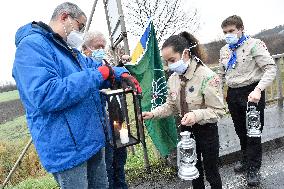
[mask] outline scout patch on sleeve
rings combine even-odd
[[[251,50],[252,55],[255,56],[259,50],[263,49],[267,51],[268,50],[265,43],[264,42],[260,40],[261,41],[257,41],[254,45]]]
[[[262,41],[260,41],[259,44],[261,46],[266,50],[267,50],[266,44]]]
[[[203,79],[201,86],[201,94],[204,94],[204,91],[208,84],[208,82],[216,75],[213,75],[209,76]]]
[[[211,81],[209,83],[210,86],[216,87],[220,85],[221,81],[218,75],[215,75]]]

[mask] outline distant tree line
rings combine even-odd
[[[252,37],[260,39],[264,41],[271,55],[280,54],[284,53],[284,25],[280,26],[278,26],[272,29],[266,30],[264,30],[257,34]],[[207,64],[218,64],[219,58],[219,52],[222,47],[226,44],[224,40],[218,40],[220,41],[215,41],[205,44],[204,44],[207,54]]]
[[[13,91],[11,90],[16,90],[16,85],[14,83],[10,82],[6,82],[1,85],[0,86],[0,93],[4,92]]]

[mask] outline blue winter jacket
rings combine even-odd
[[[73,167],[87,160],[101,149],[105,144],[103,103],[100,97],[99,90],[103,87],[105,83],[101,74],[97,69],[101,64],[90,58],[83,56],[78,50],[69,48],[65,42],[58,34],[54,33],[50,27],[41,22],[32,22],[18,29],[16,35],[15,43],[17,48],[13,68],[13,76],[16,82],[20,97],[26,110],[26,117],[29,129],[35,146],[42,164],[47,171],[52,173],[62,171]],[[119,80],[122,73],[127,72],[125,68],[114,67],[116,79]]]

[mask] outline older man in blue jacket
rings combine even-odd
[[[123,68],[109,67],[82,55],[76,48],[82,44],[83,40],[82,32],[87,19],[85,14],[77,5],[67,2],[57,6],[48,25],[42,22],[36,22],[28,23],[17,30],[15,42],[17,48],[13,68],[13,76],[16,82],[20,97],[26,110],[26,115],[28,126],[41,162],[45,169],[49,172],[53,174],[61,188],[75,189],[80,188],[107,188],[108,186],[104,157],[105,135],[104,131],[105,123],[103,102],[100,97],[99,90],[109,83],[124,81],[140,89],[139,85],[135,79],[127,74],[127,70]]]

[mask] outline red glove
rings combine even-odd
[[[108,65],[104,65],[99,67],[98,66],[98,71],[100,71],[102,75],[104,80],[110,80],[112,84],[114,82],[115,78],[114,74],[114,70],[109,66]]]
[[[121,76],[121,84],[124,89],[129,88],[129,87],[133,89],[135,93],[137,93],[139,95],[143,94],[142,93],[142,87],[141,89],[139,82],[136,80],[137,79],[127,73],[123,73]]]

